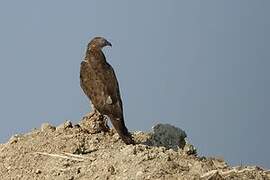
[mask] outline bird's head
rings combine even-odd
[[[106,46],[112,46],[112,44],[104,38],[102,37],[97,37],[93,38],[89,43],[88,46],[88,50],[93,49],[91,48],[97,49],[101,49]]]

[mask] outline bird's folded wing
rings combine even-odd
[[[81,63],[80,72],[80,85],[86,95],[89,97],[91,96],[91,88],[90,90],[91,84],[89,74],[89,72],[90,70],[88,65],[86,61],[82,61]]]

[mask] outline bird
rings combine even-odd
[[[106,58],[102,50],[104,47],[108,46],[112,47],[111,43],[103,37],[95,37],[88,43],[84,59],[81,63],[80,70],[80,85],[83,91],[88,98],[91,102],[92,109],[96,112],[106,116],[110,119],[113,126],[125,144],[134,144],[134,141],[126,126],[124,121],[122,100],[120,95],[119,84],[114,71],[112,67],[106,60]]]

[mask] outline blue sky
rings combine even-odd
[[[4,142],[13,134],[27,132],[45,122],[57,125],[67,120],[77,123],[83,115],[90,111],[89,102],[79,87],[79,67],[89,40],[95,36],[105,36],[114,46],[104,49],[107,59],[114,68],[119,80],[125,113],[126,124],[131,131],[139,130],[150,131],[152,126],[157,123],[169,123],[182,128],[186,131],[190,142],[196,146],[201,155],[223,156],[231,165],[246,164],[254,164],[270,168],[270,148],[269,139],[270,75],[269,70],[270,20],[269,1],[235,0],[180,1],[176,0],[164,1],[106,1],[102,0],[90,1],[53,0],[43,1],[30,0],[22,1],[11,0],[0,2],[0,49],[0,80],[1,84],[0,103],[0,142]]]

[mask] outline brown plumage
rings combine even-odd
[[[113,69],[109,63],[106,60],[105,56],[102,51],[102,48],[106,46],[111,46],[111,44],[105,39],[101,37],[96,37],[92,39],[88,45],[86,52],[85,60],[81,62],[80,75],[80,85],[84,92],[88,97],[91,101],[94,107],[99,113],[103,115],[107,115],[111,120],[112,124],[123,141],[127,144],[134,144],[134,142],[124,123],[123,111],[122,102],[119,89],[118,82]]]

